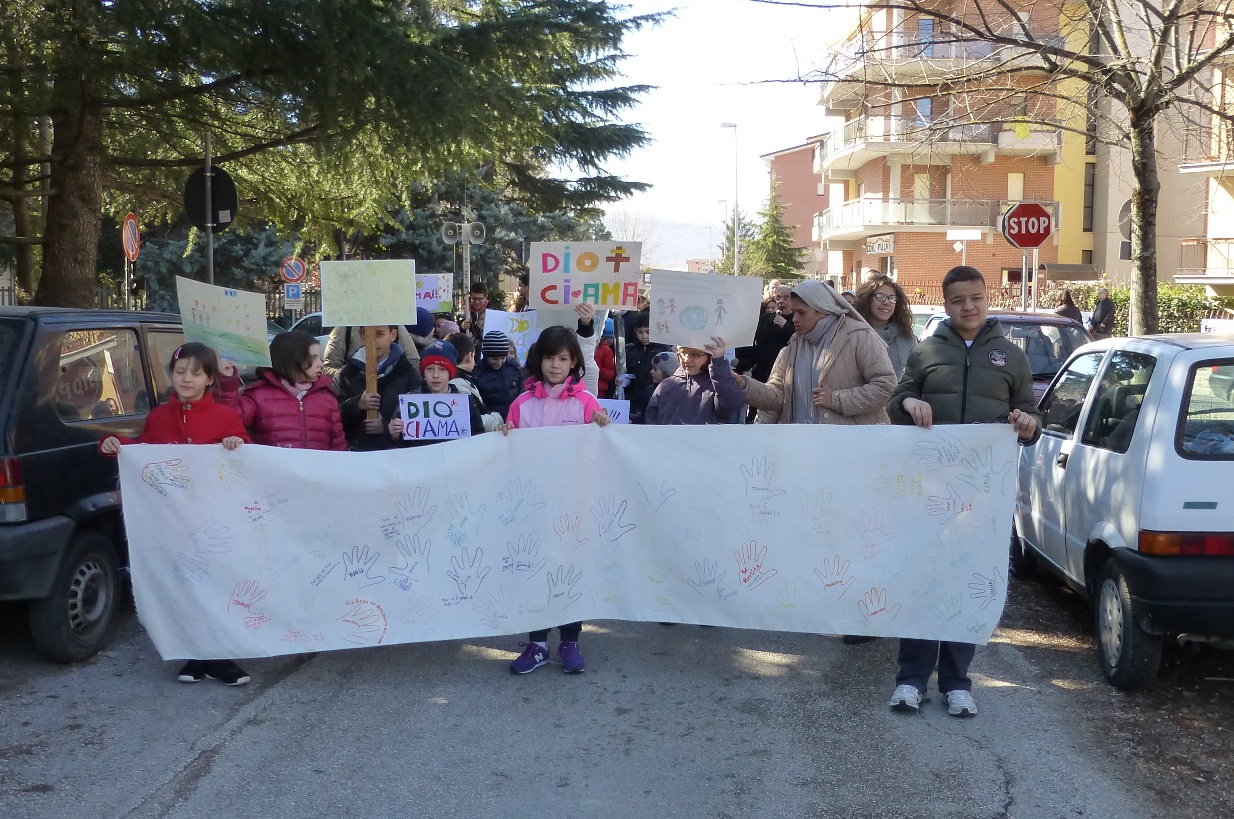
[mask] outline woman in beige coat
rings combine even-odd
[[[806,280],[793,287],[791,301],[795,334],[777,358],[766,384],[743,376],[736,377],[749,405],[759,410],[757,423],[889,424],[886,406],[897,381],[884,341],[834,289],[816,280]]]

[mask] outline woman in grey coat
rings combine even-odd
[[[885,343],[897,380],[902,376],[910,353],[917,343],[912,326],[912,315],[907,295],[896,282],[885,276],[874,276],[867,281],[858,289],[854,306]]]

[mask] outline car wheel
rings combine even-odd
[[[1013,520],[1010,543],[1009,567],[1012,575],[1019,579],[1027,579],[1034,575],[1038,567],[1038,559],[1036,553],[1030,550],[1019,536],[1016,526]]]
[[[41,655],[55,662],[74,662],[90,658],[104,646],[114,624],[121,594],[121,588],[114,549],[107,537],[97,531],[81,530],[73,536],[50,595],[29,605],[29,626],[34,646]]]
[[[1156,676],[1159,667],[1162,645],[1160,636],[1148,633],[1139,626],[1134,615],[1133,604],[1125,576],[1113,559],[1107,561],[1101,572],[1096,599],[1095,614],[1099,660],[1104,676],[1115,687],[1127,691],[1139,690],[1150,684]]]

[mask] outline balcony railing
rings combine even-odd
[[[1215,125],[1193,125],[1183,128],[1181,138],[1182,144],[1179,151],[1180,164],[1193,164],[1234,163],[1234,123],[1222,123]]]
[[[821,240],[832,234],[876,226],[897,226],[982,227],[997,229],[1002,215],[1013,202],[1008,200],[920,199],[877,199],[868,198],[851,200],[815,215],[814,231]],[[1055,201],[1038,202],[1055,214]]]
[[[1204,276],[1209,275],[1226,277],[1234,276],[1234,238],[1219,238],[1200,237],[1181,239],[1178,267],[1175,276]]]
[[[847,122],[841,129],[826,136],[821,143],[819,151],[824,160],[863,143],[880,142],[926,143],[931,142],[970,143],[986,145],[995,144],[1001,126],[988,123],[947,127],[921,118],[885,115],[881,116],[862,116]]]
[[[1034,49],[998,45],[966,35],[948,35],[943,33],[898,30],[890,32],[857,32],[834,51],[826,74],[837,79],[848,76],[865,64],[885,69],[892,65],[920,62],[937,64],[940,69],[953,62],[964,64],[978,61],[1013,62],[1020,65],[1034,54]],[[1065,48],[1065,38],[1056,34],[1036,34],[1036,38],[1043,46]]]

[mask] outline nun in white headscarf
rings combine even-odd
[[[897,380],[884,342],[847,301],[831,287],[817,280],[806,280],[794,286],[791,296],[795,333],[787,346],[780,352],[766,383],[740,376],[736,377],[749,405],[758,410],[757,423],[889,424],[886,407]]]

